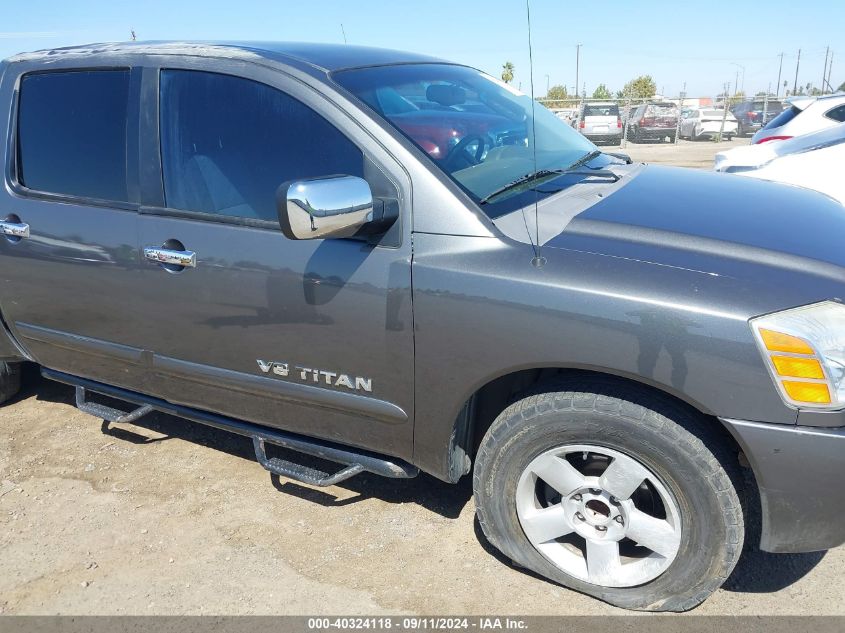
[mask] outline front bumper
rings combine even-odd
[[[762,530],[760,546],[764,551],[793,553],[826,550],[845,543],[845,428],[826,428],[779,425],[728,419],[721,419],[741,446],[754,472],[760,493],[762,516]]]

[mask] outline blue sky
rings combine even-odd
[[[740,65],[745,67],[744,87],[748,94],[776,83],[780,51],[784,51],[783,76],[793,86],[797,49],[802,49],[798,83],[821,85],[826,45],[834,50],[832,83],[837,87],[845,78],[845,0],[796,0],[676,2],[596,0],[592,1],[532,0],[535,95],[542,96],[548,83],[574,86],[576,45],[581,44],[581,81],[590,93],[600,81],[616,91],[631,77],[646,73],[654,76],[659,90],[675,96],[686,83],[690,97],[719,93],[725,81],[734,82]],[[126,40],[133,28],[140,39],[233,39],[343,42],[342,23],[349,43],[412,50],[466,63],[499,76],[503,62],[510,59],[516,66],[515,83],[529,92],[529,72],[525,7],[523,0],[417,0],[413,2],[376,0],[263,1],[251,0],[109,0],[6,0],[0,8],[0,58],[22,51],[92,42]],[[727,24],[715,25],[720,16]]]

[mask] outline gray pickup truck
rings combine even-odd
[[[334,484],[364,471],[398,479],[424,472],[451,483],[472,475],[479,523],[487,539],[514,563],[555,582],[629,609],[681,611],[695,607],[726,580],[742,551],[750,516],[760,514],[759,546],[769,552],[805,552],[835,547],[845,541],[845,215],[842,207],[818,193],[727,175],[634,164],[626,156],[607,154],[514,88],[470,67],[405,53],[347,45],[171,43],[92,45],[17,55],[0,65],[4,189],[0,193],[0,389],[7,400],[18,390],[20,362],[38,363],[44,377],[74,386],[80,409],[119,424],[159,410],[252,438],[259,463],[275,474],[318,486]]]

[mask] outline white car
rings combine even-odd
[[[737,135],[738,123],[733,114],[722,109],[706,108],[696,108],[683,112],[679,132],[680,137],[692,140],[700,138],[716,138],[721,130],[723,138],[730,140]]]
[[[752,144],[756,144],[779,140],[786,140],[837,125],[845,121],[845,92],[831,95],[816,97],[795,97],[787,100],[788,107],[761,129],[756,132],[752,138]]]
[[[780,182],[817,190],[845,204],[845,180],[842,176],[842,167],[845,163],[845,123],[839,123],[832,127],[781,142],[744,146],[717,153],[714,167],[716,171]]]

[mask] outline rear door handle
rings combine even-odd
[[[158,247],[144,247],[144,255],[147,260],[161,264],[167,264],[192,268],[196,267],[196,253],[192,251],[167,249]]]
[[[4,236],[19,238],[30,238],[30,228],[28,224],[20,222],[0,221],[0,231]]]

